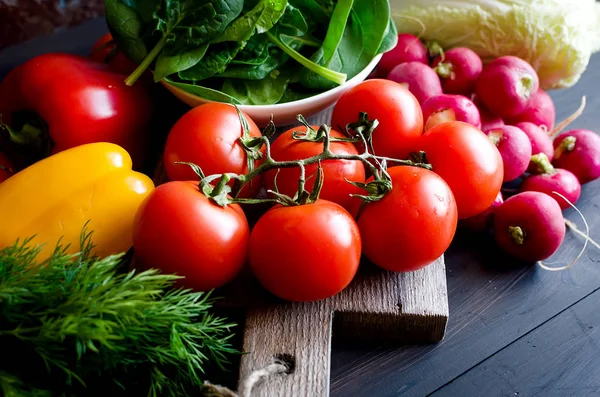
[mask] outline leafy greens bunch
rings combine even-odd
[[[232,325],[209,313],[212,302],[208,294],[172,289],[176,276],[159,274],[154,270],[127,273],[119,270],[125,262],[121,255],[99,259],[91,256],[91,234],[83,232],[81,253],[72,255],[59,245],[51,258],[41,263],[36,263],[35,258],[40,250],[40,246],[30,246],[28,240],[0,251],[0,395],[8,397],[39,396],[176,396],[187,395],[186,389],[198,392],[203,385],[201,378],[203,368],[209,363],[221,364],[227,360],[227,354],[235,352],[229,342]]]
[[[121,51],[140,66],[127,79],[128,84],[133,84],[147,68],[153,69],[155,81],[163,80],[181,89],[210,100],[239,104],[260,105],[281,103],[308,97],[340,85],[365,68],[376,56],[393,48],[397,42],[397,31],[392,19],[388,0],[105,0],[106,20],[112,35]]]

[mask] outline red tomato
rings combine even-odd
[[[222,286],[230,281],[239,273],[246,261],[249,237],[249,228],[247,220],[239,205],[233,204],[223,207],[216,205],[200,192],[197,183],[188,181],[175,181],[160,185],[148,195],[138,210],[134,221],[133,242],[135,256],[145,268],[159,268],[165,273],[174,273],[186,277],[178,282],[179,286],[200,291],[207,291]]]
[[[350,181],[365,182],[365,171],[363,163],[358,160],[330,160],[321,163],[324,175],[323,186],[319,197],[339,204],[348,210],[352,207],[351,203],[360,200],[349,195],[351,194],[364,194],[363,190],[345,181],[345,177]],[[271,146],[271,156],[278,161],[300,160],[320,154],[323,150],[323,143],[304,141],[293,139],[293,131],[306,132],[306,126],[290,128],[280,135]],[[275,190],[276,183],[278,192],[293,197],[298,189],[298,180],[300,176],[300,171],[298,167],[267,171],[264,177],[265,189]],[[356,147],[350,142],[331,142],[330,148],[333,153],[354,155],[358,154]],[[318,169],[318,164],[311,164],[305,167],[306,178],[316,173]],[[311,192],[314,186],[315,175],[305,183],[305,189]],[[332,129],[329,136],[343,138],[343,134]],[[317,131],[319,126],[311,126]]]
[[[99,39],[92,47],[91,52],[91,58],[99,62],[108,64],[113,71],[127,75],[131,74],[137,67],[135,63],[131,61],[121,52],[117,50],[116,44],[113,40],[111,33],[107,33]]]
[[[251,233],[250,240],[249,261],[253,271],[260,283],[273,294],[283,299],[294,301],[313,301],[327,298],[340,292],[349,284],[357,272],[361,255],[361,239],[358,227],[350,214],[339,205],[326,200],[317,200],[315,203],[297,206],[285,206],[277,205],[265,213],[258,221]]]
[[[483,212],[491,206],[501,189],[503,178],[503,163],[502,158],[497,148],[485,134],[472,125],[457,121],[453,121],[440,124],[428,130],[423,136],[419,144],[419,149],[425,151],[428,162],[432,165],[433,171],[442,177],[451,188],[457,203],[459,219],[469,218]]]
[[[404,159],[413,150],[414,142],[423,132],[423,116],[419,103],[412,93],[401,84],[386,79],[371,79],[360,83],[343,94],[334,107],[332,117],[332,126],[344,132],[346,125],[357,121],[360,112],[367,112],[369,119],[377,119],[379,124],[373,133],[373,144],[376,155]]]
[[[9,178],[13,174],[15,170],[14,166],[12,162],[6,155],[1,152],[0,153],[0,183],[4,181]]]
[[[199,166],[206,176],[216,174],[229,173],[244,174],[248,173],[247,154],[237,140],[243,135],[242,126],[237,112],[234,106],[228,104],[215,102],[202,105],[191,109],[178,120],[172,128],[167,139],[164,152],[164,167],[169,180],[198,180],[197,176],[189,166],[184,164],[174,164],[178,162],[191,162]],[[245,197],[255,197],[260,190],[263,176],[259,176],[242,189],[240,196]],[[250,136],[259,137],[261,133],[257,125],[244,113],[250,128]],[[259,165],[260,160],[254,164]]]
[[[377,266],[391,271],[402,272],[418,270],[430,264],[447,250],[454,236],[457,226],[457,207],[451,190],[444,180],[433,172],[422,168],[409,166],[397,166],[388,169],[393,185],[392,190],[381,200],[364,204],[358,216],[358,224],[362,239],[364,255]]]

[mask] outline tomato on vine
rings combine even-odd
[[[472,125],[457,121],[452,121],[439,124],[425,132],[419,141],[418,148],[425,152],[427,162],[431,164],[434,172],[442,177],[451,188],[457,203],[459,219],[469,218],[483,212],[491,206],[500,191],[503,180],[503,161],[499,151],[489,138],[482,132]]]
[[[218,205],[200,191],[197,183],[186,181],[173,181],[160,185],[149,194],[138,210],[134,221],[133,242],[135,259],[145,268],[159,268],[165,273],[174,273],[185,278],[177,282],[181,286],[199,291],[207,291],[222,286],[230,281],[239,273],[246,261],[249,237],[249,226],[243,211],[238,204]]]
[[[347,209],[351,208],[354,202],[359,200],[350,195],[361,193],[361,189],[345,181],[365,182],[365,168],[360,160],[339,160],[327,160],[321,164],[324,176],[323,185],[320,194],[320,198],[338,203]],[[304,126],[292,128],[282,133],[271,145],[271,156],[278,161],[286,161],[301,160],[318,155],[323,151],[324,144],[322,140],[318,140],[318,133],[319,127],[315,126]],[[292,197],[298,190],[298,180],[300,176],[300,171],[298,167],[272,169],[264,174],[264,187],[269,190],[276,190],[280,193]],[[330,147],[331,153],[338,154],[359,155],[356,148],[351,142],[332,141]],[[314,175],[317,171],[318,164],[314,163],[305,167],[307,175]],[[330,129],[330,136],[334,138],[344,138],[345,136],[336,130]],[[306,181],[306,189],[312,192],[315,178]]]
[[[392,167],[387,170],[392,184],[392,189],[378,201],[364,203],[358,215],[357,221],[362,239],[363,254],[377,266],[391,271],[402,272],[418,270],[430,264],[445,252],[453,239],[457,226],[457,207],[452,191],[445,181],[433,172],[423,168],[403,165]],[[372,177],[366,183],[373,182]]]
[[[249,262],[254,274],[262,285],[273,294],[283,299],[294,301],[313,301],[328,298],[340,292],[352,281],[358,269],[361,255],[361,238],[358,227],[352,216],[338,204],[320,199],[313,203],[301,205],[276,205],[262,216],[252,230],[250,237]]]
[[[356,122],[361,112],[366,113],[370,119],[377,119],[378,125],[373,135],[372,144],[376,155],[401,159],[406,158],[413,149],[415,141],[423,132],[423,117],[421,107],[414,95],[401,84],[386,79],[371,79],[360,83],[343,94],[334,106],[332,117],[332,126],[344,132],[347,125]],[[362,144],[358,143],[359,150],[363,149]]]
[[[215,102],[201,105],[190,110],[179,119],[172,128],[167,138],[164,151],[163,159],[165,171],[169,180],[174,181],[198,180],[198,176],[188,165],[177,162],[189,162],[198,165],[206,175],[227,173],[244,174],[249,171],[248,154],[239,139],[244,138],[250,139],[262,136],[259,128],[249,116],[241,112],[241,116],[233,105]],[[256,178],[240,192],[240,197],[256,197],[262,185],[262,175]],[[261,159],[254,159],[254,166],[260,165]],[[243,126],[243,119],[247,122],[247,126]]]

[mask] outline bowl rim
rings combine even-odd
[[[294,101],[289,102],[265,105],[236,105],[240,110],[251,109],[254,111],[288,111],[300,106],[306,106],[312,104],[316,101],[322,100],[326,100],[340,92],[345,91],[347,87],[354,85],[365,80],[368,76],[375,68],[384,54],[377,54],[368,65],[349,80],[338,86],[313,96]],[[168,86],[170,90],[173,90],[190,97],[197,98],[206,102],[216,102],[188,92],[165,81],[161,80],[162,83]]]

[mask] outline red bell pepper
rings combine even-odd
[[[126,76],[111,70],[109,66],[81,56],[62,53],[48,53],[33,58],[12,70],[0,84],[0,122],[4,132],[2,145],[4,151],[7,145],[15,152],[31,154],[31,148],[37,149],[34,157],[12,156],[14,160],[20,159],[18,166],[26,166],[46,156],[83,144],[98,142],[109,142],[119,145],[130,153],[135,168],[142,168],[148,141],[148,131],[152,109],[150,94],[143,84],[128,86],[123,82]]]
[[[137,68],[136,64],[128,59],[122,52],[117,49],[116,44],[113,39],[111,33],[106,33],[92,46],[90,55],[92,59],[109,65],[111,69],[117,72],[122,73],[128,76]]]

